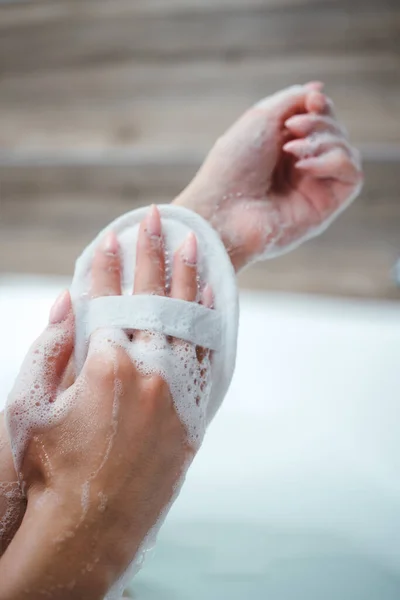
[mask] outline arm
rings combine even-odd
[[[0,562],[0,600],[32,600],[33,598],[50,597],[54,600],[82,600],[102,600],[115,576],[114,571],[116,566],[96,559],[108,554],[99,544],[106,540],[94,530],[95,519],[89,515],[79,525],[79,507],[72,508],[74,499],[66,504],[50,494],[40,493],[30,497],[29,505],[22,524]],[[98,541],[96,545],[96,556],[89,546],[96,537]]]
[[[22,495],[13,463],[10,445],[5,423],[4,413],[0,413],[0,558],[6,549],[16,532],[22,520],[25,510],[26,505]]]

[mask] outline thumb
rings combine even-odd
[[[34,342],[25,359],[15,383],[7,401],[6,410],[6,422],[12,444],[14,462],[19,473],[24,450],[30,438],[35,431],[42,428],[44,423],[50,419],[53,412],[59,410],[56,401],[58,387],[72,353],[74,345],[74,318],[69,291],[65,291],[60,295],[51,309],[48,326],[39,338]]]
[[[54,401],[58,385],[71,357],[74,345],[74,318],[69,291],[64,291],[59,295],[50,312],[49,324],[39,338],[34,342],[25,359],[10,397],[33,396],[38,400],[39,395],[45,396],[48,401]]]

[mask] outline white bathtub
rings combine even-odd
[[[369,304],[280,296],[243,294],[237,370],[229,395],[211,427],[182,492],[160,534],[156,550],[132,585],[132,595],[140,600],[242,600],[247,599],[298,600],[399,600],[400,588],[400,305]],[[45,324],[50,304],[63,282],[34,284],[5,281],[0,287],[1,374],[0,393],[4,399],[29,343]]]

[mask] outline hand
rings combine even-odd
[[[100,330],[93,334],[84,368],[72,385],[66,388],[65,370],[72,354],[74,341],[74,321],[69,294],[64,292],[52,310],[49,327],[33,347],[24,364],[7,409],[7,418],[13,442],[14,458],[29,501],[22,525],[0,563],[0,580],[6,591],[0,598],[32,598],[41,593],[55,598],[101,598],[134,558],[143,540],[173,496],[194,454],[194,449],[188,444],[186,431],[176,412],[168,386],[159,374],[144,375],[133,363],[125,348],[111,343],[112,331]],[[154,208],[141,225],[137,249],[137,263],[134,293],[165,294],[165,275],[161,223],[158,210]],[[118,242],[114,234],[109,234],[95,255],[92,267],[92,296],[121,294],[121,284]],[[170,296],[189,301],[197,301],[197,239],[191,233],[182,247],[175,254]],[[148,340],[145,332],[130,332],[131,343],[146,346]],[[196,354],[202,369],[207,367],[206,351],[198,348]],[[204,302],[212,303],[210,289],[205,287]],[[171,347],[185,343],[179,340],[169,340]]]
[[[318,234],[339,214],[360,191],[362,179],[359,153],[351,146],[345,131],[336,118],[331,100],[321,92],[322,84],[312,83],[304,86],[294,86],[267,98],[250,109],[217,141],[194,180],[175,202],[199,213],[210,222],[219,233],[230,255],[234,267],[238,270],[257,258],[268,258],[287,251],[309,238]]]

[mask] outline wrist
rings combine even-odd
[[[214,197],[207,197],[205,190],[197,189],[196,182],[196,178],[171,204],[186,208],[195,212],[205,219],[218,234],[225,247],[235,271],[237,273],[252,260],[242,245],[235,243],[229,231],[227,236],[221,224],[221,217],[218,209],[212,208],[219,205]]]

